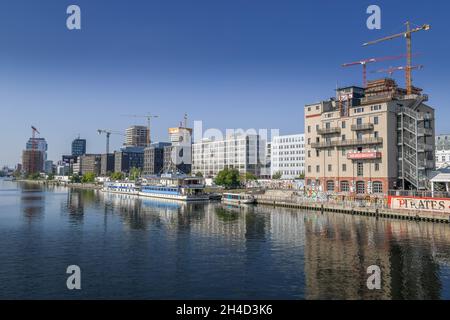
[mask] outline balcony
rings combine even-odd
[[[419,159],[419,166],[418,166],[419,168],[428,169],[433,169],[435,168],[435,164],[434,161],[425,159],[426,160],[422,160],[420,161]]]
[[[433,145],[426,144],[420,143],[419,143],[417,147],[417,151],[420,152],[429,152],[433,151]]]
[[[379,144],[383,143],[383,138],[379,137],[375,138],[360,139],[352,140],[344,140],[336,141],[336,145],[340,147],[353,146],[357,145],[359,146],[364,145],[368,145]]]
[[[430,128],[419,128],[421,127],[417,128],[418,132],[417,134],[420,136],[432,136],[433,134],[433,130]]]
[[[339,127],[333,127],[329,128],[321,128],[317,130],[318,134],[321,135],[338,134],[342,133],[341,132],[341,128]]]
[[[352,125],[351,128],[352,131],[361,131],[372,130],[374,129],[374,125],[371,123],[367,123],[363,124],[360,124]]]
[[[330,148],[335,146],[336,142],[334,141],[327,141],[323,142],[311,143],[311,147],[314,148],[318,149],[323,148]]]
[[[380,159],[382,156],[381,152],[351,152],[347,154],[347,159],[352,160],[363,160]]]

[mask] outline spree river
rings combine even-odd
[[[200,299],[450,299],[450,225],[393,220],[337,214],[313,212],[264,206],[230,207],[217,203],[185,203],[139,198],[134,196],[109,194],[93,190],[71,189],[5,181],[0,180],[0,298],[5,299]],[[68,290],[66,269],[71,264],[81,268],[81,290]],[[367,288],[367,267],[377,265],[381,270],[381,289],[372,291]]]

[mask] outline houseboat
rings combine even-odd
[[[135,183],[131,182],[105,182],[102,191],[107,192],[124,194],[137,195],[139,194],[139,188]]]
[[[251,195],[243,193],[224,193],[222,197],[222,201],[223,203],[232,204],[252,204],[256,202],[255,198]]]
[[[209,195],[205,193],[205,186],[204,179],[200,177],[192,177],[184,175],[178,175],[166,174],[159,177],[145,179],[140,188],[139,195],[145,197],[161,198],[168,199],[186,201],[200,201],[209,200]]]

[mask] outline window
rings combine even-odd
[[[379,163],[375,163],[375,171],[379,171]]]
[[[363,164],[362,162],[358,162],[357,165],[357,176],[363,176],[363,172],[364,172],[363,168]]]
[[[309,125],[307,128],[307,132],[310,133],[311,132],[311,128]]]
[[[316,157],[319,157],[320,155],[320,151],[316,149]]]
[[[374,111],[381,110],[381,105],[375,105],[371,106],[371,111]]]
[[[343,192],[349,192],[349,182],[347,181],[341,181],[340,186],[340,191]]]
[[[311,156],[311,152],[312,151],[308,150],[308,158],[312,157]]]
[[[346,136],[344,135],[342,135],[341,139],[342,137],[342,141],[345,141],[346,140]]]
[[[374,131],[374,137],[377,138],[379,137],[378,131]]]
[[[311,107],[308,107],[308,111],[311,111]]]
[[[316,125],[316,131],[320,130],[319,129],[319,125]]]
[[[347,167],[346,164],[342,164],[342,171],[345,172],[346,172]]]
[[[316,172],[319,173],[320,171],[320,166],[318,165],[316,165]]]
[[[362,140],[363,139],[363,135],[362,132],[358,132],[357,135],[357,140]]]
[[[356,190],[357,194],[364,194],[365,192],[365,185],[364,181],[357,181],[356,184]]]
[[[328,157],[331,157],[332,155],[332,150],[328,150],[327,153]]]
[[[308,138],[308,145],[310,145],[310,142],[311,140],[312,139]]]
[[[316,107],[316,110],[319,110],[320,106],[318,104]]]
[[[327,183],[327,191],[329,192],[333,192],[334,190],[334,181],[332,180],[328,180]]]
[[[330,164],[328,164],[328,172],[331,172],[332,170],[332,165]]]
[[[342,121],[341,125],[342,129],[345,129],[346,127],[346,122],[344,121]]]
[[[373,193],[383,193],[383,191],[382,182],[378,181],[377,181],[373,182],[372,190],[373,188]]]
[[[330,129],[331,126],[329,122],[328,121],[325,125],[325,127],[326,129]]]
[[[308,173],[311,173],[311,166],[309,164],[308,169]]]
[[[375,125],[377,125],[379,122],[379,118],[377,115],[376,118],[375,116],[373,120]]]
[[[346,154],[346,149],[342,149],[341,153],[342,151],[342,156],[345,156]]]
[[[358,118],[356,119],[357,125],[361,125],[362,123],[362,118]]]

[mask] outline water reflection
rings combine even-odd
[[[35,219],[38,224],[24,228],[14,241],[9,237],[0,238],[10,252],[7,256],[0,252],[0,259],[10,261],[11,270],[0,269],[0,274],[15,272],[20,280],[33,272],[33,259],[52,257],[52,263],[57,264],[65,258],[71,261],[79,259],[90,265],[91,274],[103,275],[105,266],[117,281],[110,283],[106,276],[89,278],[96,290],[83,292],[86,296],[109,298],[112,292],[118,292],[114,297],[159,298],[224,298],[351,299],[436,299],[449,296],[450,288],[450,225],[421,223],[337,214],[310,212],[266,206],[231,206],[218,203],[190,203],[125,195],[104,193],[100,191],[22,184],[17,192],[17,212],[30,220]],[[382,271],[382,290],[367,290],[367,267],[371,265],[379,265]],[[35,286],[49,285],[47,279],[35,277]],[[16,267],[24,260],[28,261],[26,266]],[[40,228],[51,221],[51,228]],[[18,261],[14,262],[13,252],[17,252]],[[11,279],[9,286],[13,291],[15,286]],[[52,264],[45,269],[57,268]],[[29,248],[33,248],[34,255],[30,254]],[[6,210],[0,216],[9,214]],[[50,219],[40,219],[48,215]]]
[[[29,221],[41,219],[44,213],[45,207],[45,195],[41,186],[37,184],[29,183],[22,183],[20,190],[20,199],[21,209],[25,218]]]

